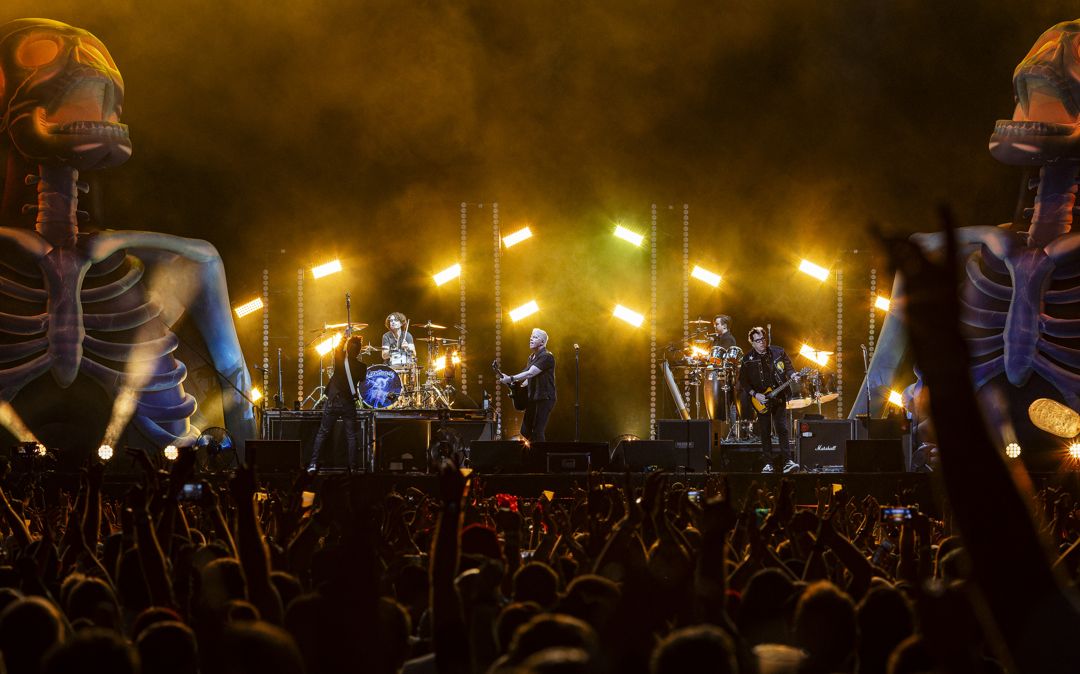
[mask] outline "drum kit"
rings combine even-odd
[[[744,352],[739,346],[722,346],[714,344],[715,334],[711,332],[712,322],[701,318],[688,321],[691,328],[690,337],[673,366],[684,371],[685,379],[693,388],[695,418],[727,422],[729,430],[726,441],[747,441],[753,435],[754,411],[748,404],[744,410],[737,391],[738,375]],[[838,394],[830,391],[832,378],[818,369],[812,369],[810,375],[804,378],[795,395],[786,404],[788,412],[816,405],[821,414],[821,406],[838,398]],[[818,352],[818,355],[832,355],[831,352]]]
[[[365,379],[360,385],[360,406],[371,409],[447,409],[452,407],[456,390],[453,383],[454,376],[461,359],[459,348],[463,340],[460,335],[456,338],[436,337],[436,332],[449,328],[429,321],[414,327],[424,329],[427,335],[414,340],[426,343],[426,361],[421,365],[414,351],[406,349],[391,349],[386,363],[368,365]],[[333,358],[327,360],[324,352],[320,357],[320,384],[304,402],[304,407],[311,401],[313,410],[325,402],[325,384],[333,374]],[[343,324],[327,324],[316,330],[319,334],[309,345],[324,342],[349,325]],[[381,354],[381,347],[368,344],[360,350],[363,358]],[[365,323],[351,323],[352,332],[356,332],[367,327]]]

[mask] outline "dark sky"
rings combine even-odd
[[[504,230],[530,223],[539,236],[507,255],[503,302],[539,295],[544,310],[535,322],[549,328],[564,365],[574,340],[591,345],[587,392],[594,410],[610,402],[633,412],[592,426],[591,435],[604,440],[623,428],[642,434],[641,399],[648,400],[647,337],[628,337],[604,315],[620,293],[639,308],[648,309],[648,252],[626,253],[606,234],[614,220],[647,229],[651,203],[660,205],[661,341],[681,336],[680,272],[683,204],[689,204],[691,260],[726,273],[722,290],[692,289],[690,315],[732,312],[739,339],[753,323],[770,321],[789,349],[808,336],[835,334],[835,290],[808,288],[790,272],[799,254],[833,264],[842,250],[867,246],[861,231],[870,219],[907,231],[933,228],[936,203],[950,202],[962,224],[995,224],[1011,220],[1021,175],[993,161],[985,147],[996,119],[1012,116],[1011,69],[1045,28],[1075,16],[1075,4],[913,1],[635,2],[311,2],[5,0],[3,19],[42,15],[88,29],[107,44],[126,81],[125,115],[135,145],[132,160],[101,178],[100,209],[107,227],[150,229],[209,239],[221,249],[236,302],[260,292],[263,266],[271,267],[280,304],[289,304],[297,268],[340,254],[348,272],[321,287],[308,286],[306,327],[342,319],[341,296],[349,289],[373,339],[386,312],[399,308],[418,321],[457,322],[458,293],[432,289],[428,274],[457,260],[462,202],[469,219],[468,302],[473,372],[482,371],[491,349],[491,204],[497,201]],[[295,308],[275,313],[275,337],[296,357]],[[261,359],[257,321],[237,326],[252,361]],[[572,413],[564,403],[554,422],[565,436]],[[528,330],[514,327],[503,336],[521,343]],[[524,357],[524,348],[505,353],[514,363]]]

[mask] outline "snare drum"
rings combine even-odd
[[[399,350],[391,350],[390,355],[388,365],[396,369],[412,367],[414,359],[411,353],[403,349]]]
[[[402,382],[398,373],[391,367],[384,365],[374,365],[368,367],[365,381],[361,387],[361,399],[366,406],[377,409],[388,408],[396,402],[402,391]]]

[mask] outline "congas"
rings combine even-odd
[[[732,365],[739,365],[743,357],[743,350],[737,346],[732,346],[727,348],[724,357],[727,362]]]
[[[731,416],[730,410],[734,402],[734,381],[729,375],[728,370],[723,368],[708,368],[705,372],[705,380],[703,390],[703,398],[708,418],[719,421],[729,421]]]
[[[365,405],[371,408],[380,409],[388,408],[396,402],[402,391],[402,382],[398,373],[391,367],[384,365],[373,365],[368,368],[365,381],[361,386],[361,399]]]

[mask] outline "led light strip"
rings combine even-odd
[[[657,421],[656,417],[657,349],[657,213],[657,206],[654,202],[651,206],[650,255],[650,288],[651,292],[650,303],[650,417],[649,426],[651,439],[655,440]]]
[[[304,401],[304,359],[305,353],[304,298],[304,284],[305,270],[302,268],[297,270],[297,346],[298,350],[297,361],[297,388],[296,401]]]
[[[460,387],[462,395],[467,395],[468,389],[466,346],[467,335],[466,326],[466,286],[464,274],[459,277],[460,300],[459,326],[460,326],[458,350],[461,359],[460,366]],[[460,260],[468,269],[467,256],[467,204],[463,202],[460,206]]]
[[[495,357],[500,363],[501,368],[506,366],[501,363],[501,337],[502,323],[501,300],[501,235],[499,222],[498,203],[492,203],[493,253],[494,308],[495,328],[494,351]],[[502,439],[502,417],[501,413],[502,391],[497,382],[494,388],[494,404],[496,425],[495,432],[495,438]]]

